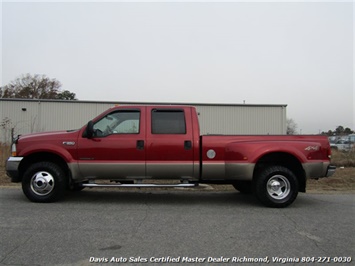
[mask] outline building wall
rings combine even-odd
[[[10,128],[14,128],[14,135],[47,131],[67,129],[74,129],[82,127],[90,120],[109,108],[118,105],[149,104],[157,104],[155,103],[138,103],[116,102],[67,101],[34,100],[4,99],[0,99],[0,142],[11,142]],[[192,105],[196,107],[199,114],[200,128],[202,134],[286,134],[286,105],[238,105],[216,104],[193,104],[185,103],[182,105]],[[8,119],[10,123],[3,123]]]
[[[199,116],[201,130],[202,134],[245,134],[262,135],[286,134],[286,106],[247,105],[219,106],[220,105],[212,106],[206,106],[202,105],[196,107],[200,115]]]

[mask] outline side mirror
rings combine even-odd
[[[83,137],[86,137],[90,139],[91,138],[94,136],[94,129],[93,127],[94,125],[93,121],[89,121],[88,123],[85,131]]]

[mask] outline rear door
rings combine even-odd
[[[176,108],[164,107],[160,108],[152,107],[147,107],[146,116],[147,114],[146,159],[146,175],[158,178],[175,178],[183,176],[193,176],[194,172],[193,161],[194,156],[193,141],[193,134],[191,126],[191,108]]]
[[[79,168],[83,176],[99,178],[121,178],[129,176],[145,176],[145,118],[145,108],[124,108],[116,109],[94,122],[95,135],[91,138],[80,137],[78,145],[78,158]]]

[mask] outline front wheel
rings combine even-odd
[[[28,199],[34,202],[53,202],[58,200],[64,196],[66,185],[66,181],[64,172],[61,167],[54,163],[50,162],[39,162],[30,166],[25,172],[23,176],[22,185],[22,189],[24,193]]]
[[[265,205],[271,207],[281,208],[289,206],[296,198],[298,194],[299,187],[297,178],[292,171],[285,167],[281,166],[270,166],[260,171],[256,177],[255,184],[255,193],[257,198]]]

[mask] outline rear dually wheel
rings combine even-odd
[[[299,187],[298,180],[294,173],[286,167],[282,166],[269,166],[260,171],[255,178],[254,182],[255,193],[257,198],[266,206],[280,208],[289,206],[296,198],[298,194]]]

